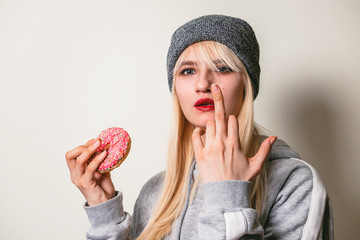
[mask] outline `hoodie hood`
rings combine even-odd
[[[278,159],[293,158],[300,158],[299,154],[297,153],[293,150],[290,147],[287,143],[280,139],[277,139],[273,145],[271,150],[267,157],[266,161],[270,161]],[[261,136],[261,142],[263,142],[267,137],[265,136]]]

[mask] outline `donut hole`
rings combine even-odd
[[[104,146],[104,150],[109,150],[110,148],[110,143]]]

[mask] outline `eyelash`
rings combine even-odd
[[[187,75],[191,74],[195,72],[195,70],[191,68],[186,68],[180,71],[181,76],[182,75]],[[192,73],[185,73],[188,71],[192,71]]]
[[[226,66],[221,66],[217,68],[217,72],[226,73],[232,72],[234,71],[230,68]]]

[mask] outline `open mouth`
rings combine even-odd
[[[194,106],[197,110],[204,111],[210,111],[214,110],[214,101],[212,99],[208,98],[203,98],[199,99],[199,100],[195,102]]]

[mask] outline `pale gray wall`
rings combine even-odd
[[[124,192],[126,208],[130,213],[141,186],[150,177],[164,168],[171,106],[166,80],[165,58],[172,32],[181,24],[203,14],[218,13],[245,18],[253,27],[260,43],[262,68],[260,93],[255,105],[257,122],[287,142],[300,153],[302,157],[316,167],[323,179],[333,203],[337,239],[357,239],[360,234],[358,224],[360,216],[359,161],[360,83],[360,54],[359,1],[344,0],[260,1],[249,0],[217,1],[109,1],[77,0],[49,1],[45,0],[31,1],[0,0],[0,146],[1,150],[0,199],[0,239],[83,239],[88,223],[82,204],[84,200],[79,191],[71,184],[64,156],[65,152],[95,136],[106,127],[119,126],[128,130],[133,140],[132,151],[124,164],[112,174],[117,188]]]

